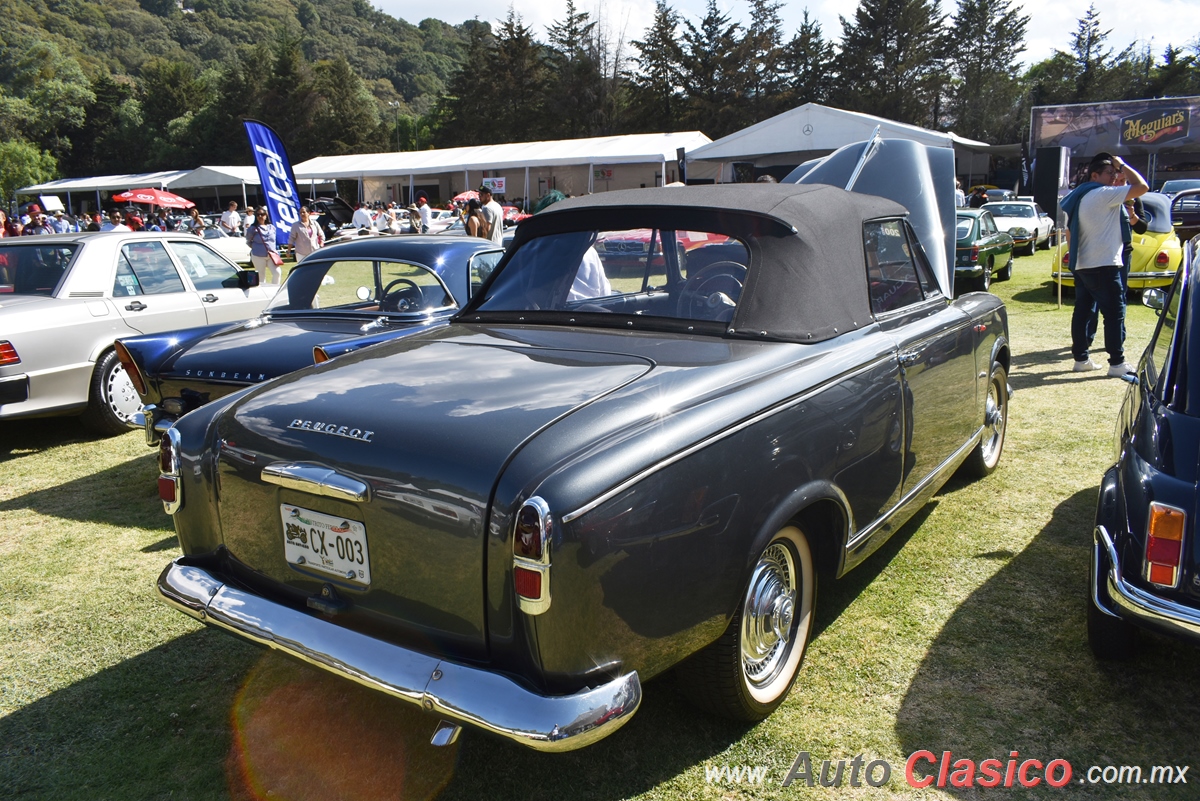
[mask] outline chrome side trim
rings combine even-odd
[[[900,513],[931,485],[945,474],[957,468],[980,440],[984,428],[982,425],[972,438],[907,493],[886,513],[875,520],[859,532],[855,533],[845,546],[845,551],[851,551],[877,531],[884,524]]]
[[[1106,590],[1116,612],[1122,617],[1194,641],[1200,640],[1200,610],[1159,597],[1131,584],[1123,578],[1115,544],[1104,526],[1098,525],[1094,530],[1095,549],[1093,559],[1099,555],[1099,548],[1103,547],[1108,554],[1109,566],[1106,576]],[[1097,607],[1108,612],[1107,606],[1097,603]]]
[[[809,400],[834,383],[872,370],[881,363],[897,359],[894,352],[847,373],[838,376],[804,393],[721,431],[715,433],[704,439],[649,466],[606,491],[582,507],[563,516],[562,523],[566,524],[586,514],[622,492],[653,474],[703,449],[720,440],[737,433],[774,415],[790,409]]]
[[[276,462],[264,467],[261,473],[261,479],[265,482],[312,494],[356,502],[363,502],[369,499],[369,488],[366,483],[342,474],[324,466],[306,463]]]
[[[255,643],[282,652],[347,679],[408,702],[452,723],[471,725],[539,751],[559,752],[582,748],[608,736],[625,724],[638,709],[642,695],[638,674],[631,671],[595,688],[588,688],[567,696],[544,696],[531,691],[504,676],[476,667],[461,665],[382,641],[226,585],[210,572],[173,561],[157,579],[160,599],[190,616]]]

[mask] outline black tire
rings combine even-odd
[[[1007,281],[1011,279],[1013,266],[1013,260],[1011,256],[1005,267],[995,276],[995,280],[1000,281]]]
[[[104,435],[117,435],[130,431],[132,427],[129,423],[134,414],[142,410],[142,403],[115,351],[109,350],[100,357],[93,372],[90,386],[88,407],[80,416],[81,422],[94,432]]]
[[[984,415],[984,428],[980,441],[964,463],[964,468],[969,475],[978,478],[986,477],[994,471],[1001,457],[1006,433],[1008,405],[1007,373],[1003,365],[998,362],[993,362],[988,384]]]
[[[986,292],[990,291],[990,287],[992,279],[994,263],[994,258],[990,256],[984,268],[983,274],[976,280],[975,291]]]
[[[724,635],[678,667],[679,686],[694,704],[720,717],[754,722],[765,718],[785,700],[799,672],[811,633],[816,596],[816,575],[814,559],[806,536],[798,527],[788,525],[778,532],[757,559],[743,599]]]
[[[1097,608],[1090,597],[1087,602],[1087,634],[1089,647],[1097,659],[1108,661],[1126,661],[1134,657],[1138,650],[1137,627],[1123,619],[1111,616]]]

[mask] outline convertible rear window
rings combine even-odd
[[[570,232],[546,235],[523,243],[487,290],[476,312],[554,312],[635,315],[639,317],[728,322],[734,316],[750,266],[749,250],[744,242],[719,233],[645,228],[639,229]]]
[[[0,247],[0,294],[51,295],[79,246],[62,244],[43,246],[10,246]]]
[[[995,216],[1013,218],[1035,218],[1036,214],[1033,206],[1028,204],[1005,204],[989,203],[986,208]]]

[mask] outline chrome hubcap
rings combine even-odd
[[[788,546],[777,542],[768,547],[755,567],[744,604],[740,643],[743,665],[747,679],[757,687],[767,684],[776,678],[787,657],[796,612],[797,590],[797,571],[794,557]]]
[[[142,410],[143,405],[124,367],[118,364],[109,374],[106,383],[107,404],[109,408],[117,418],[124,422],[131,420],[135,414]]]
[[[1002,400],[999,393],[1005,391],[993,380],[989,385],[989,390],[986,402],[985,417],[985,426],[988,430],[986,436],[987,440],[985,444],[984,455],[987,460],[991,462],[1002,439],[1004,428],[1004,422]]]

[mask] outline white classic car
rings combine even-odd
[[[1008,232],[1014,238],[1014,255],[1022,250],[1026,255],[1032,255],[1035,249],[1044,246],[1048,247],[1053,224],[1051,217],[1035,202],[1019,200],[1007,200],[999,202],[990,202],[983,205],[983,209],[990,211],[999,230]]]
[[[207,325],[226,324],[258,315],[277,287],[259,287],[256,273],[243,271],[192,233],[111,232],[38,236],[0,239],[0,419],[79,414],[86,425],[102,433],[123,433],[142,403],[113,348],[118,338]]]
[[[242,236],[231,236],[219,228],[215,227],[208,227],[203,229],[200,235],[209,245],[231,261],[243,265],[251,264],[251,249]]]

